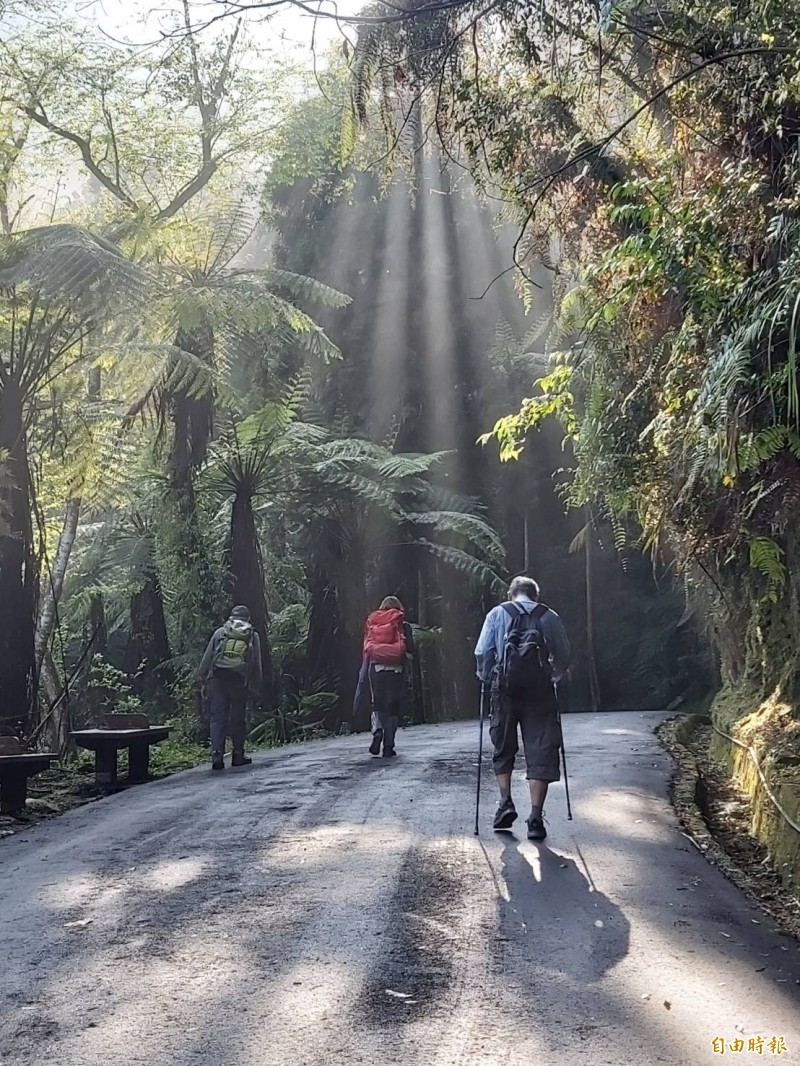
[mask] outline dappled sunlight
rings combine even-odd
[[[142,875],[139,879],[142,887],[157,891],[169,891],[183,887],[202,876],[207,867],[207,861],[203,859],[190,859],[165,860],[159,863]]]
[[[133,1049],[139,1058],[132,1061],[163,1063],[163,1041],[168,1037],[171,1055],[189,1049],[204,1029],[217,1001],[229,994],[242,969],[232,945],[223,958],[218,939],[198,935],[171,958],[155,957],[132,960],[123,953],[119,962],[125,966],[125,980],[110,982],[106,957],[87,959],[78,972],[71,975],[74,1007],[61,1021],[63,1033],[59,1048],[64,1063],[114,1060],[130,1063]],[[85,1011],[87,1002],[96,1005],[87,1018]],[[98,991],[107,994],[98,1001]]]
[[[57,881],[46,885],[40,896],[41,901],[55,910],[68,910],[94,902],[107,888],[106,883],[98,876],[81,871],[61,878]]]

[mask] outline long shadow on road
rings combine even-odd
[[[511,833],[503,835],[502,872],[509,898],[502,910],[500,945],[521,939],[528,945],[528,957],[539,973],[548,973],[582,982],[596,982],[628,953],[630,925],[620,909],[603,895],[586,879],[572,859],[558,854],[545,845],[519,841]]]

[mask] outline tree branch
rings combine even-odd
[[[139,206],[134,198],[127,193],[120,184],[104,172],[92,153],[90,140],[51,121],[47,117],[39,102],[38,107],[27,105],[15,100],[10,100],[19,110],[43,128],[62,139],[72,143],[78,148],[86,168],[108,192],[132,211],[138,212]]]

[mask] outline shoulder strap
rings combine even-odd
[[[512,602],[500,604],[502,608],[513,620],[529,614],[524,608]]]
[[[530,612],[512,602],[501,604],[504,611],[513,619],[526,615],[536,620],[544,616],[550,609],[547,605],[540,603]]]

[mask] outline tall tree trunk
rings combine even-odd
[[[147,702],[154,703],[167,710],[173,705],[169,690],[169,665],[171,657],[162,593],[157,575],[152,571],[146,578],[144,586],[131,596],[130,607],[130,625],[125,655],[125,670],[132,678],[133,690]]]
[[[105,657],[108,651],[108,633],[104,601],[101,594],[97,593],[91,596],[89,610],[89,624],[87,636],[91,643],[91,647],[86,658],[85,670],[83,674],[88,712],[87,721],[97,725],[102,710],[102,698],[97,689],[89,687],[88,683],[90,678],[92,663],[94,656],[99,655]],[[81,725],[87,724],[81,721]]]
[[[240,490],[234,499],[231,520],[229,559],[231,578],[231,593],[234,604],[241,604],[249,607],[254,627],[260,638],[263,676],[262,701],[265,710],[271,709],[275,698],[275,683],[268,629],[269,623],[263,564],[252,507],[252,498],[246,490]]]
[[[593,711],[599,710],[601,706],[601,693],[596,660],[594,618],[594,571],[593,562],[594,528],[591,513],[587,511],[587,518],[585,542],[585,568],[587,655],[591,706]]]
[[[34,638],[35,658],[37,674],[41,670],[45,655],[57,618],[57,607],[61,597],[66,572],[76,537],[82,500],[74,497],[66,505],[63,527],[59,540],[56,556],[52,566],[45,574],[44,586]]]
[[[48,702],[48,711],[49,717],[44,735],[48,737],[48,746],[50,750],[56,752],[63,757],[73,748],[69,735],[71,728],[71,710],[69,693],[65,692],[51,653],[48,648],[45,652],[40,671],[40,681]]]
[[[27,737],[31,731],[36,691],[36,678],[34,644],[36,592],[36,579],[31,511],[31,490],[23,407],[23,394],[15,382],[6,379],[0,388],[0,452],[7,455],[3,475],[0,479],[0,727]]]
[[[214,397],[211,391],[199,396],[186,389],[178,388],[164,396],[164,409],[172,422],[173,430],[167,461],[168,483],[165,515],[158,534],[159,543],[169,556],[177,598],[182,605],[182,624],[179,631],[180,651],[199,657],[208,637],[208,631],[218,614],[222,597],[208,559],[198,512],[193,473],[205,460],[214,425]],[[178,330],[175,345],[211,367],[214,359],[213,334],[209,328],[192,331]]]

